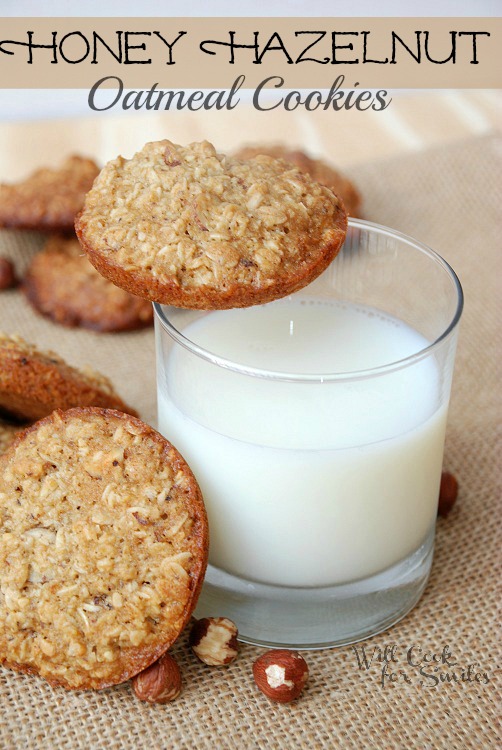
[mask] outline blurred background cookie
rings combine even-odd
[[[241,148],[234,154],[235,158],[245,160],[261,154],[270,156],[277,159],[281,159],[310,175],[316,181],[332,189],[335,194],[342,198],[348,215],[354,217],[359,217],[361,208],[361,194],[351,180],[322,160],[310,158],[304,151],[291,149],[285,146],[277,145],[253,145]]]
[[[56,408],[65,409],[78,406],[97,406],[114,409],[136,415],[135,411],[125,404],[116,392],[108,378],[94,371],[74,368],[53,352],[39,350],[19,337],[0,332],[0,413],[19,420],[34,421],[48,415]]]
[[[36,170],[24,180],[17,183],[0,185],[0,227],[57,232],[73,232],[74,217],[82,207],[85,195],[90,189],[96,176],[99,172],[99,168],[93,160],[77,155],[71,155],[58,168],[46,167]]]
[[[153,318],[152,304],[119,288],[101,276],[89,262],[76,237],[69,238],[54,236],[47,241],[42,251],[35,255],[25,274],[23,288],[27,298],[34,308],[43,315],[62,325],[73,327],[77,326],[103,332],[123,331],[143,328],[152,324]]]

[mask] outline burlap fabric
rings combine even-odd
[[[498,467],[500,400],[496,395],[501,335],[497,327],[500,230],[501,143],[494,137],[484,137],[436,150],[359,166],[351,172],[364,193],[366,218],[394,227],[430,244],[448,260],[460,276],[466,295],[449,421],[445,466],[457,475],[460,486],[459,502],[449,517],[438,521],[436,552],[431,580],[419,605],[400,624],[363,644],[369,659],[374,649],[387,649],[388,667],[382,685],[382,667],[377,650],[369,669],[361,668],[353,647],[307,654],[312,676],[302,699],[291,705],[272,704],[254,688],[250,667],[261,650],[243,645],[239,659],[227,668],[204,667],[190,654],[183,636],[173,651],[183,671],[185,689],[179,699],[167,706],[150,706],[136,700],[128,683],[102,692],[75,693],[49,687],[43,680],[0,669],[0,744],[2,748],[78,749],[161,748],[357,748],[494,748],[497,743],[496,671],[498,658],[496,617],[501,538],[497,513],[501,479]],[[155,373],[153,331],[107,336],[58,327],[36,316],[17,291],[0,294],[0,327],[57,351],[74,364],[88,363],[111,376],[122,396],[139,409],[145,421],[155,421]],[[13,255],[19,268],[40,245],[39,236],[1,232],[0,253]],[[443,664],[427,665],[426,658],[443,654]]]

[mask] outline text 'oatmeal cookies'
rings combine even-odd
[[[164,654],[185,626],[196,604],[207,562],[208,532],[206,513],[198,486],[186,462],[164,437],[136,418],[118,412],[90,407],[55,412],[24,432],[0,459],[0,663],[18,670],[41,675],[52,684],[72,689],[99,689],[128,680]]]
[[[78,237],[91,262],[102,275],[133,294],[165,304],[197,309],[223,309],[264,303],[287,295],[305,286],[322,272],[338,253],[346,235],[347,217],[343,203],[334,193],[294,167],[285,168],[285,163],[263,155],[243,162],[217,153],[210,143],[204,142],[182,147],[165,140],[148,144],[130,160],[120,157],[106,164],[86,198],[84,207],[75,224]]]

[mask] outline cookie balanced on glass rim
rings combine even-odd
[[[101,274],[129,292],[160,303],[194,309],[222,309],[260,304],[288,295],[310,283],[328,266],[340,249],[346,235],[347,217],[343,202],[328,188],[319,184],[296,168],[265,155],[244,161],[220,154],[206,141],[182,147],[165,140],[148,144],[130,160],[120,157],[106,164],[86,197],[84,207],[75,222],[77,235],[91,262]]]

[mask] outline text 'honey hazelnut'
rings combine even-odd
[[[189,644],[196,656],[204,663],[211,666],[220,666],[230,664],[238,655],[238,644],[237,640],[238,630],[234,622],[224,617],[207,617],[197,621],[192,628],[189,638]]]
[[[253,665],[253,674],[256,685],[268,698],[276,702],[287,703],[297,698],[301,693],[308,679],[308,666],[304,658],[296,651],[279,649],[269,651],[258,658]]]
[[[172,701],[180,694],[182,687],[182,683],[181,674],[178,666],[173,657],[166,653],[158,660],[134,677],[132,681],[133,689],[137,697],[141,700],[146,702],[163,704]]]

